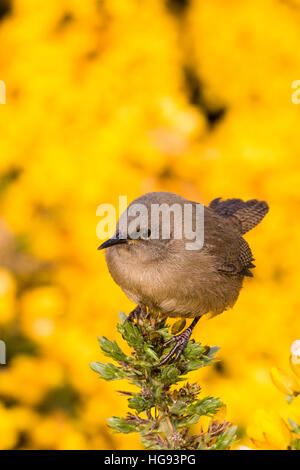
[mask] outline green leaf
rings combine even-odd
[[[168,419],[164,419],[160,421],[159,426],[159,431],[163,433],[167,436],[169,436],[170,432],[170,426],[167,420]]]
[[[125,361],[127,360],[127,356],[125,355],[117,344],[116,341],[111,342],[105,337],[100,337],[102,338],[98,338],[98,339],[101,349],[106,356],[114,359],[117,361]]]
[[[223,433],[217,438],[215,443],[208,449],[213,450],[225,450],[229,448],[235,442],[236,438],[236,436],[237,426],[232,426]]]
[[[212,416],[217,413],[217,412],[220,408],[222,406],[222,402],[217,398],[211,397],[207,397],[197,401],[189,406],[187,410],[187,415],[191,415],[206,416]]]
[[[119,314],[119,318],[122,326],[124,324],[127,318],[127,316],[124,312],[120,311]]]
[[[107,419],[108,425],[114,432],[119,433],[125,433],[125,434],[133,432],[137,432],[137,428],[134,424],[130,423],[125,419],[113,416],[112,418]]]
[[[300,450],[300,439],[293,439],[291,442],[291,449],[294,450]]]
[[[125,324],[117,326],[118,331],[121,333],[129,345],[135,349],[140,350],[143,348],[143,344],[144,342],[143,337],[140,332],[138,327],[130,322],[126,322]]]
[[[190,416],[186,416],[182,417],[182,418],[177,425],[177,426],[179,429],[190,426],[195,424],[199,421],[200,417],[200,415],[194,415]]]
[[[185,413],[187,408],[187,406],[185,402],[180,400],[178,400],[170,407],[169,412],[172,414],[177,415],[181,415]]]
[[[206,355],[208,357],[213,358],[218,351],[219,351],[220,347],[218,346],[213,346],[215,347],[210,347],[208,354],[207,352]]]
[[[199,343],[194,343],[190,341],[187,345],[183,353],[183,354],[185,358],[186,359],[190,361],[197,360],[201,359],[205,350],[205,348]]]
[[[296,422],[289,418],[288,417],[288,421],[292,429],[292,431],[298,435],[300,435],[300,427]]]
[[[195,361],[190,361],[185,364],[185,371],[186,373],[191,371],[200,369],[201,368],[209,365],[209,363],[208,362],[204,360],[200,361],[197,361],[193,360]]]
[[[122,369],[117,367],[113,364],[110,363],[104,364],[97,362],[93,362],[89,365],[94,371],[100,374],[101,378],[102,378],[109,381],[114,380],[122,379],[127,377],[127,375]]]
[[[150,409],[152,406],[152,405],[151,401],[147,400],[146,400],[138,394],[137,394],[133,396],[134,397],[128,399],[129,407],[130,408],[134,409],[139,413],[146,410]]]
[[[176,383],[176,382],[179,377],[181,373],[177,368],[175,365],[171,364],[172,365],[168,365],[162,368],[161,376],[161,380],[162,382],[167,384]]]
[[[159,359],[159,358],[155,352],[150,346],[145,343],[144,344],[144,350],[146,354],[156,361],[160,360]]]
[[[157,330],[154,330],[159,333],[163,337],[164,341],[167,341],[173,337],[173,335],[171,335],[168,331],[168,327],[164,327],[166,328],[162,328]]]
[[[286,400],[288,404],[292,403],[292,402],[294,398],[292,395],[287,394],[286,396]]]

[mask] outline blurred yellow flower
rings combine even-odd
[[[286,372],[274,366],[275,367],[272,367],[270,372],[271,376],[273,382],[280,391],[291,396],[297,396],[300,392],[300,385],[296,378],[293,375]]]
[[[42,418],[32,432],[33,443],[35,448],[44,449],[73,450],[79,449],[83,450],[87,449],[87,442],[82,434],[74,429],[72,421],[62,413],[56,413],[51,416]]]
[[[40,287],[28,290],[21,296],[21,327],[25,334],[37,340],[49,337],[53,335],[56,323],[63,315],[65,311],[65,299],[63,294],[57,286],[47,286],[45,287]]]
[[[16,399],[22,403],[31,404],[36,404],[41,400],[48,389],[59,385],[63,379],[63,373],[60,364],[53,361],[42,358],[19,355],[12,359],[8,367],[2,368],[0,376],[0,394],[9,397]]]
[[[0,325],[4,325],[12,321],[15,316],[16,310],[15,301],[16,303],[16,284],[14,279],[10,272],[5,269],[0,268]]]
[[[283,450],[289,447],[291,440],[291,433],[287,424],[275,411],[267,412],[264,410],[260,409],[255,412],[252,421],[253,421],[247,428],[247,433],[254,445],[258,448],[267,450],[271,449],[278,450]]]
[[[16,420],[14,415],[7,409],[0,403],[0,450],[10,449],[14,447],[17,442],[18,438],[18,424]]]
[[[300,383],[298,379],[300,376],[300,340],[296,340],[291,344],[290,366],[295,375],[284,371],[276,367],[272,367],[270,372],[273,383],[275,384],[280,391],[290,396],[296,396],[300,394]]]
[[[297,341],[294,341],[291,347],[290,364],[292,370],[297,377],[300,378],[300,340],[295,340]]]
[[[300,392],[299,381],[293,375],[281,370],[276,367],[272,367],[271,372],[271,378],[276,387],[282,392],[288,395],[289,398],[285,408],[280,407],[278,411],[273,410],[269,412],[261,409],[256,412],[252,421],[247,430],[250,438],[257,448],[262,448],[280,449],[295,448],[299,448],[298,444],[300,428],[298,430],[300,419],[300,403],[299,398],[291,399],[298,396]],[[290,361],[299,358],[299,350],[300,342],[297,340],[292,343]],[[296,444],[291,440],[296,437]],[[297,429],[292,429],[295,425]]]

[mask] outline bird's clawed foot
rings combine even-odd
[[[159,366],[166,364],[172,357],[175,353],[175,360],[177,360],[180,356],[184,350],[189,340],[192,333],[192,329],[193,328],[189,327],[181,333],[179,335],[175,336],[165,343],[164,344],[163,346],[166,347],[171,344],[176,343],[170,352],[158,365]]]
[[[169,340],[165,343],[164,342],[164,347],[166,347],[171,344],[175,343],[174,347],[172,349],[169,354],[163,358],[163,360],[157,365],[160,366],[166,364],[173,356],[175,353],[175,360],[177,360],[180,356],[184,350],[191,336],[193,329],[198,322],[201,316],[196,316],[190,326],[181,333],[179,335],[175,336]]]
[[[126,320],[126,322],[134,322],[135,319],[138,323],[139,318],[147,315],[147,309],[146,307],[141,305],[137,305],[137,307],[132,311],[130,313],[127,317]]]

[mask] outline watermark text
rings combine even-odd
[[[165,203],[131,203],[127,209],[127,196],[119,196],[119,218],[117,231],[115,231],[117,220],[117,209],[111,204],[100,204],[95,212],[101,219],[97,226],[96,231],[98,238],[102,240],[106,239],[107,237],[128,240],[148,239],[153,240],[168,240],[172,239],[181,240],[185,239],[185,246],[186,250],[199,250],[203,247],[204,241],[204,207],[202,204],[186,202],[169,204]]]
[[[2,365],[6,364],[6,345],[4,341],[0,340],[0,365]]]

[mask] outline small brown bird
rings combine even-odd
[[[194,228],[199,231],[196,222],[196,202],[189,201],[174,193],[164,192],[152,192],[144,195],[133,201],[119,219],[114,237],[103,243],[98,249],[106,249],[106,259],[109,270],[114,280],[137,306],[127,318],[131,321],[148,307],[152,311],[159,311],[163,316],[174,317],[194,318],[190,326],[165,344],[175,343],[171,351],[159,364],[164,364],[175,354],[176,360],[185,348],[194,327],[203,315],[209,313],[214,316],[233,306],[237,299],[245,276],[253,276],[250,269],[255,267],[252,262],[254,259],[249,246],[242,236],[258,224],[268,212],[268,205],[265,201],[233,199],[223,200],[219,198],[213,200],[208,207],[204,207],[204,233],[203,246],[198,249],[187,249],[187,242],[191,240],[181,229],[182,237],[175,237],[176,230],[182,228],[186,219],[182,217],[175,217],[175,211],[170,224],[170,236],[164,238],[162,231],[167,220],[160,214],[158,220],[153,220],[153,207],[164,205],[169,208],[180,207],[183,213],[187,204],[192,208],[191,220]],[[142,220],[134,231],[129,224],[135,221],[136,215],[131,215],[133,207],[142,207],[147,208],[147,218]],[[128,230],[124,231],[124,216],[127,220]],[[151,236],[152,232],[159,233],[157,237]]]

